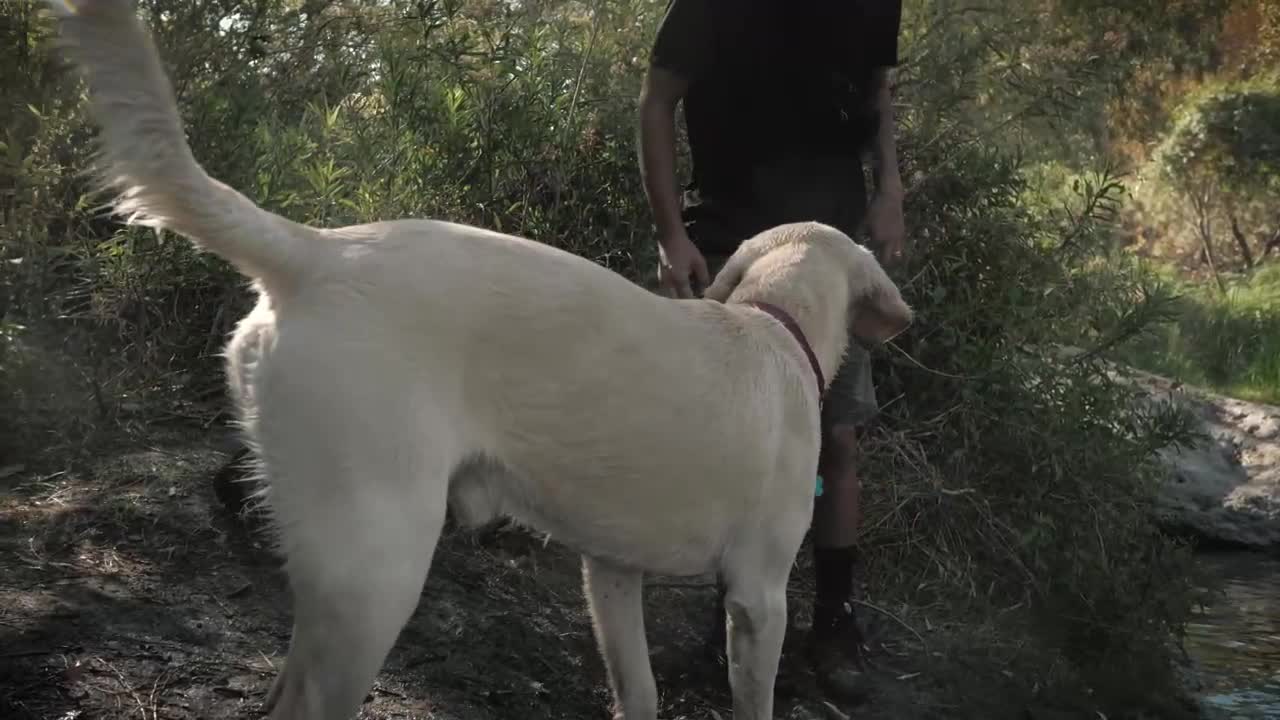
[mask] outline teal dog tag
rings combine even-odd
[[[821,497],[823,494],[823,478],[819,474],[816,478],[816,484],[815,497]]]

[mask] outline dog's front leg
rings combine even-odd
[[[729,677],[732,693],[735,720],[772,720],[774,688],[787,622],[786,587],[786,572],[774,577],[764,577],[753,571],[729,577],[726,604],[728,616],[728,645]]]
[[[642,607],[642,573],[594,558],[584,557],[584,584],[592,615],[596,638],[606,665],[615,702],[615,720],[657,720],[657,690],[649,660]]]

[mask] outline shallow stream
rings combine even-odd
[[[1201,694],[1204,705],[1216,717],[1244,720],[1280,720],[1280,559],[1245,553],[1215,553],[1201,556],[1200,563],[1222,581],[1222,592],[1212,605],[1196,616],[1188,627],[1187,650],[1200,666],[1205,687]]]

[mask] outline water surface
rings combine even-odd
[[[1221,581],[1222,594],[1216,597],[1212,606],[1197,614],[1188,627],[1187,649],[1203,670],[1206,687],[1202,694],[1203,702],[1221,717],[1244,720],[1280,720],[1280,559],[1247,553],[1204,554],[1198,561]]]

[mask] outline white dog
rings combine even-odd
[[[105,181],[121,193],[116,207],[139,222],[176,231],[227,260],[256,282],[258,305],[239,325],[227,350],[227,369],[245,433],[259,458],[293,593],[294,625],[287,661],[266,702],[275,720],[343,720],[353,717],[419,597],[449,504],[469,523],[509,515],[584,554],[585,586],[620,719],[655,719],[658,698],[643,633],[642,572],[678,575],[719,571],[727,581],[730,671],[735,718],[749,720],[772,718],[773,686],[786,623],[785,592],[789,570],[810,521],[819,448],[819,388],[842,359],[850,330],[868,342],[882,342],[908,326],[912,313],[872,255],[835,229],[814,223],[783,226],[746,241],[707,290],[711,300],[682,301],[660,297],[587,260],[536,242],[442,221],[404,220],[332,229],[309,228],[268,212],[206,174],[192,157],[158,54],[128,0],[52,0],[66,48],[85,76],[101,135]]]

